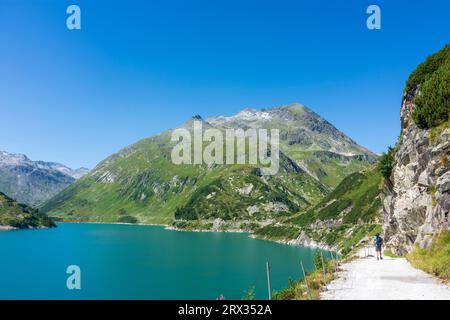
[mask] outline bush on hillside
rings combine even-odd
[[[436,53],[430,56],[422,63],[417,67],[409,77],[406,83],[405,91],[407,92],[415,88],[419,85],[425,82],[426,79],[438,69],[441,67],[444,62],[450,60],[450,45],[446,45],[445,47]]]
[[[378,169],[382,175],[385,179],[389,179],[391,175],[394,164],[394,158],[396,150],[392,147],[388,147],[388,152],[381,155],[378,162]]]
[[[117,221],[121,223],[124,223],[135,224],[139,222],[137,218],[132,216],[121,216]]]
[[[421,93],[414,100],[415,107],[412,116],[415,123],[419,128],[426,129],[432,128],[438,126],[448,120],[450,111],[450,57],[446,62],[429,77],[423,84],[421,88]]]

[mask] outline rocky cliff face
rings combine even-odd
[[[441,230],[449,228],[450,192],[450,166],[449,162],[450,148],[450,130],[447,124],[438,128],[427,130],[418,128],[412,119],[412,113],[415,107],[414,98],[420,94],[420,86],[404,94],[401,110],[401,137],[397,147],[394,165],[390,178],[385,184],[383,192],[384,223],[383,227],[386,246],[398,254],[404,254],[410,251],[416,243],[423,247],[428,247],[434,235]]]

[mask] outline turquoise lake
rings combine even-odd
[[[241,299],[248,287],[255,286],[256,298],[267,299],[267,284],[265,263],[268,258],[271,266],[271,278],[272,288],[276,290],[286,287],[289,277],[297,279],[301,276],[300,260],[308,271],[313,270],[313,257],[316,249],[281,244],[249,238],[248,234],[240,233],[211,233],[183,232],[167,230],[163,227],[155,226],[62,223],[53,229],[10,231],[0,231],[0,299],[215,299],[222,293],[226,299]],[[81,290],[68,290],[66,286],[67,275],[66,268],[70,265],[78,265],[81,269]]]

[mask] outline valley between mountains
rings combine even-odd
[[[356,233],[362,234],[375,228],[376,214],[381,207],[378,185],[381,180],[380,174],[371,174],[377,155],[359,145],[324,119],[305,106],[298,103],[264,110],[246,109],[232,116],[211,117],[206,119],[196,116],[179,127],[192,128],[193,121],[203,121],[203,126],[224,130],[232,128],[280,129],[280,171],[274,176],[262,176],[257,165],[174,165],[171,160],[171,151],[176,143],[170,141],[172,129],[141,141],[124,149],[104,160],[88,174],[45,203],[40,210],[65,221],[106,222],[157,224],[165,224],[175,228],[194,230],[243,230],[252,232],[260,237],[280,241],[295,241],[299,243],[335,247],[337,239],[350,229],[357,228]],[[335,222],[337,229],[333,228],[324,219],[340,206],[349,212],[343,223]],[[358,242],[355,238],[345,246],[350,247]],[[337,196],[340,200],[328,208]],[[338,202],[346,195],[343,203]]]
[[[56,163],[33,162],[24,156],[0,152],[0,183],[2,218],[0,224],[20,227],[46,225],[45,213],[58,221],[145,224],[163,224],[175,229],[202,231],[248,231],[257,237],[292,244],[320,247],[338,251],[344,255],[351,252],[376,233],[382,233],[386,241],[387,248],[400,255],[432,246],[435,238],[448,228],[449,200],[449,94],[450,46],[446,45],[443,49],[427,58],[411,75],[407,81],[401,108],[401,134],[397,144],[385,154],[378,156],[358,144],[312,110],[298,103],[261,110],[247,108],[232,116],[221,116],[205,118],[196,115],[178,127],[191,130],[194,121],[201,121],[204,128],[226,129],[278,129],[280,140],[280,168],[277,174],[271,176],[261,175],[261,165],[214,164],[206,165],[174,164],[171,160],[171,153],[176,143],[171,140],[172,129],[137,142],[108,157],[89,172],[85,169],[72,170]],[[14,208],[13,216],[21,216],[18,220],[11,219],[11,209],[7,217],[5,208]],[[19,205],[12,198],[26,204],[39,207],[39,213],[26,205]]]

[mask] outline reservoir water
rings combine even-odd
[[[222,293],[226,299],[241,299],[248,288],[254,286],[257,299],[267,299],[267,285],[265,263],[268,258],[271,266],[271,280],[273,289],[278,290],[287,286],[289,277],[297,279],[301,276],[300,259],[308,271],[313,270],[313,257],[316,249],[296,246],[291,246],[249,238],[248,234],[238,233],[183,232],[167,230],[163,227],[155,226],[62,223],[53,229],[10,231],[0,231],[0,299],[215,299]],[[66,282],[69,275],[65,271],[69,265],[78,265],[81,271],[81,290],[68,290]]]

